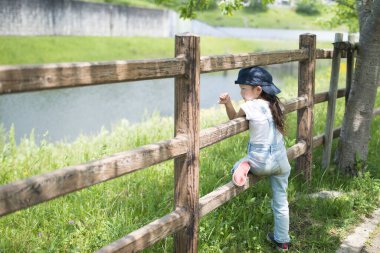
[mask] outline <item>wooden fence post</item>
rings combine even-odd
[[[330,82],[328,101],[328,105],[326,119],[325,132],[323,152],[322,161],[322,168],[328,168],[330,164],[332,144],[333,137],[334,123],[335,112],[337,95],[339,76],[340,69],[341,51],[339,44],[343,41],[343,33],[336,33],[335,36],[333,53],[332,60],[332,64]]]
[[[348,100],[350,89],[351,91],[351,86],[353,78],[354,63],[355,47],[355,35],[353,34],[349,34],[348,37],[349,46],[347,52],[347,62],[346,81],[346,85],[345,100],[346,105]]]
[[[186,210],[190,215],[190,224],[183,229],[174,234],[174,248],[175,252],[198,252],[198,247],[197,243],[198,237],[199,213],[199,154],[200,146],[199,142],[200,114],[199,110],[200,98],[199,94],[200,88],[200,37],[189,34],[186,34],[175,37],[175,51],[176,57],[185,57],[186,61],[185,70],[185,74],[175,78],[175,135],[186,135],[188,139],[188,153],[179,157],[174,160],[174,188],[175,208],[181,208]]]
[[[300,34],[299,47],[301,49],[307,49],[309,52],[309,59],[299,62],[298,92],[298,97],[307,97],[307,106],[304,108],[297,111],[297,142],[306,142],[306,152],[296,160],[296,169],[297,173],[302,173],[307,181],[311,180],[312,162],[312,151],[313,129],[313,109],[314,103],[315,77],[316,51],[316,35],[312,34]]]

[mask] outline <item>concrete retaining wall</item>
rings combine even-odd
[[[170,37],[177,33],[188,31],[191,32],[191,21],[184,21],[178,18],[178,14],[170,10],[151,9],[128,7],[126,6],[84,2],[68,0],[0,0],[0,35],[58,35],[103,36],[139,36]]]

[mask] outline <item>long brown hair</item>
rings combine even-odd
[[[265,100],[269,102],[269,106],[277,129],[283,134],[285,134],[285,115],[283,110],[284,106],[276,95],[272,95],[268,94],[263,91],[261,93],[261,97]]]

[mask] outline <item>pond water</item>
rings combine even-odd
[[[154,112],[159,112],[161,116],[172,116],[174,111],[174,78],[169,79],[162,79],[101,85],[24,93],[0,96],[0,122],[7,131],[13,123],[15,127],[15,133],[17,142],[25,136],[28,136],[34,128],[36,142],[44,138],[53,142],[63,140],[72,141],[81,134],[89,135],[98,133],[102,127],[110,129],[112,125],[125,118],[132,123],[139,122]],[[234,84],[239,70],[205,74],[201,74],[200,107],[207,108],[218,106],[217,102],[219,94],[223,92],[229,92],[233,100],[241,100],[238,87]],[[287,76],[291,75],[297,78],[298,72],[298,63],[279,64],[266,67],[272,74],[276,85],[281,88],[283,86],[282,79]]]

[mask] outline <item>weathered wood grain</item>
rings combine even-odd
[[[347,105],[347,103],[352,84],[354,70],[355,48],[355,38],[356,38],[354,34],[349,34],[348,37],[348,43],[347,56],[346,75],[346,88],[345,101]]]
[[[325,135],[322,159],[322,167],[327,168],[330,166],[331,154],[333,136],[333,132],[335,119],[335,114],[337,94],[339,77],[340,69],[341,53],[341,49],[336,44],[343,41],[343,33],[336,33],[335,38],[332,63],[331,74],[328,97],[328,104],[326,116]]]
[[[286,100],[284,103],[285,110],[285,114],[292,112],[305,107],[307,106],[307,97],[305,96],[301,97]]]
[[[34,65],[0,66],[0,94],[34,91],[40,90],[73,87],[120,82],[174,77],[185,74],[185,61],[182,54],[175,58],[103,62],[85,62],[50,64]],[[261,53],[236,54],[226,55],[205,56],[201,57],[201,73],[213,72],[227,70],[256,65],[268,65],[296,61],[301,61],[307,59],[307,50],[302,49],[298,50],[289,50]],[[317,57],[327,59],[332,57],[332,50],[317,49]]]
[[[220,141],[228,138],[244,131],[248,130],[248,123],[245,118],[237,118],[221,124],[217,126],[201,130],[200,135],[200,144],[201,148],[207,147]]]
[[[271,52],[253,53],[239,54],[223,55],[205,56],[201,57],[201,73],[205,73],[212,72],[235,69],[251,66],[260,66],[283,63],[295,61],[299,61],[307,59],[308,55],[307,50],[301,49],[297,50],[288,50]]]
[[[316,49],[316,58],[319,59],[332,59],[333,57],[333,50],[329,49]],[[348,53],[347,55],[348,50],[346,49],[341,49],[341,58],[347,58]]]
[[[175,110],[174,114],[175,122],[175,135],[185,134],[188,138],[188,149],[185,155],[175,158],[174,163],[174,200],[176,208],[184,208],[190,215],[189,225],[174,234],[174,251],[179,253],[182,252],[198,252],[199,206],[199,163],[200,143],[199,139],[200,131],[200,37],[188,34],[175,37],[175,52],[176,56],[182,55],[186,58],[185,74],[175,78]]]
[[[49,89],[75,87],[98,84],[110,83],[173,77],[184,74],[185,68],[185,61],[181,56],[170,59],[135,60],[127,61],[99,62],[88,62],[66,63],[55,64],[33,65],[0,66],[0,94],[42,90]]]
[[[327,101],[329,96],[329,92],[328,91],[324,92],[318,93],[314,95],[314,104],[315,104]],[[337,98],[340,98],[345,96],[346,89],[344,88],[340,89],[338,89],[337,94]]]
[[[311,180],[312,160],[313,115],[315,80],[316,54],[316,35],[310,34],[301,34],[299,45],[300,49],[308,49],[309,53],[308,59],[304,61],[300,61],[299,66],[298,91],[298,97],[306,96],[308,101],[307,107],[297,111],[297,142],[305,141],[306,145],[306,152],[296,160],[296,169],[297,173],[302,173],[306,181]]]
[[[319,134],[321,135],[314,136],[313,139],[313,148],[315,148],[324,144],[325,140],[325,134]],[[337,127],[339,128],[335,128],[333,132],[333,138],[338,138],[340,134],[341,128],[342,127]]]
[[[6,65],[0,66],[0,94],[34,91],[50,89],[76,87],[110,83],[175,77],[184,74],[185,61],[180,54],[177,58],[137,60],[105,62],[81,62],[52,64],[32,65]],[[250,66],[267,65],[283,63],[295,61],[301,61],[307,58],[307,50],[300,49],[298,50],[288,50],[273,52],[206,56],[201,57],[201,73],[213,72],[240,68]],[[322,59],[332,59],[332,50],[317,49],[317,58]],[[345,57],[344,53],[341,57]]]
[[[232,182],[230,182],[220,187],[204,196],[200,200],[200,208],[199,215],[202,217],[209,213],[230,200],[235,197],[242,192],[246,190],[259,181],[261,178],[254,176],[250,174],[249,179],[244,186],[240,187],[236,187]]]
[[[316,49],[316,58],[319,59],[331,59],[333,54],[333,50],[329,49]]]
[[[190,214],[184,209],[176,209],[176,210],[159,219],[156,220],[134,231],[122,238],[96,251],[98,253],[119,253],[123,252],[127,253],[138,252],[152,245],[156,242],[167,237],[180,229],[184,228],[189,222],[190,218]]]
[[[287,155],[289,160],[293,160],[303,155],[306,151],[307,146],[305,142],[304,141],[300,141],[302,142],[297,143],[287,150]]]

